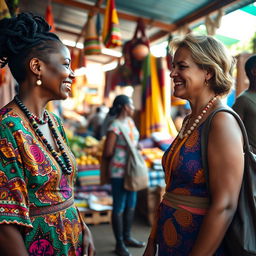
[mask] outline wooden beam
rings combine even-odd
[[[68,30],[58,27],[59,26],[55,24],[56,30],[58,32],[64,33],[76,36],[77,37],[81,34],[79,33],[73,32],[69,30]]]
[[[134,15],[122,12],[117,10],[118,15],[119,19],[122,19],[134,22],[137,22],[139,18],[142,18],[145,25],[157,27],[165,31],[169,31],[175,28],[175,25],[166,23],[152,19],[147,18]],[[78,8],[79,9],[90,11],[97,12],[104,14],[105,14],[105,8],[92,5],[75,1],[73,0],[53,0],[51,1],[60,4]]]
[[[150,42],[152,42],[164,37],[173,32],[174,32],[182,26],[186,24],[192,23],[200,20],[201,19],[205,18],[205,16],[210,14],[216,11],[221,8],[240,2],[240,0],[216,0],[218,1],[211,2],[207,5],[185,17],[174,24],[173,29],[172,29],[168,32],[161,30],[153,35],[149,38]]]
[[[78,43],[81,37],[82,39],[83,37],[84,36],[87,23],[87,21],[86,21],[82,29],[80,34],[77,38],[76,43]],[[102,5],[103,0],[96,0],[95,6],[93,7],[100,8],[101,3]],[[92,16],[98,12],[98,8],[97,10],[91,9],[88,16]]]

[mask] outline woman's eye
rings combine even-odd
[[[187,68],[188,67],[184,65],[180,65],[179,68],[182,70]]]

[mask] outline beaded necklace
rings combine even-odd
[[[39,128],[37,121],[36,121],[34,116],[20,100],[17,95],[14,98],[14,99],[16,103],[27,117],[29,120],[36,133],[45,145],[50,152],[51,154],[60,166],[62,170],[63,173],[66,174],[70,175],[72,172],[72,166],[68,156],[64,148],[56,130],[55,129],[53,122],[50,117],[47,111],[45,111],[46,119],[53,136],[60,151],[64,159],[64,163],[62,160],[58,155],[58,154],[53,148],[48,141],[44,136],[42,132]]]
[[[182,138],[189,136],[198,125],[203,116],[204,116],[212,105],[213,105],[214,101],[216,101],[217,97],[218,96],[214,96],[207,104],[202,111],[195,120],[193,124],[191,126],[184,135],[185,128],[186,129],[189,122],[191,118],[188,118],[184,123],[178,135],[180,139],[184,139]]]

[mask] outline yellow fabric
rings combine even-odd
[[[9,10],[5,1],[6,0],[0,0],[0,20],[4,18],[11,18],[11,16]]]
[[[105,14],[102,32],[102,40],[106,48],[113,48],[119,46],[121,46],[122,42],[121,39],[121,35],[119,26],[119,22],[117,12],[115,6],[115,0],[107,0],[106,8],[105,10]]]
[[[148,57],[150,62],[149,67],[150,71],[150,75],[149,79],[151,80],[151,93],[147,96],[145,105],[144,110],[141,114],[141,127],[140,131],[142,137],[150,137],[153,132],[164,132],[169,133],[174,138],[177,134],[177,130],[170,116],[169,118],[170,108],[167,104],[167,100],[162,100],[167,97],[166,89],[164,85],[161,93],[161,87],[159,83],[157,68],[157,62],[156,57],[151,55]]]

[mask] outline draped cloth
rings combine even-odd
[[[118,46],[121,46],[121,34],[119,26],[119,22],[116,9],[115,6],[115,0],[107,0],[107,2],[104,20],[102,35],[103,42],[107,49],[108,48],[114,48]]]
[[[51,27],[50,33],[51,32],[55,32],[54,15],[53,17],[52,5],[50,4],[48,4],[46,10],[45,15],[45,19],[47,22]]]
[[[11,18],[11,16],[7,5],[5,1],[6,0],[0,0],[0,20],[4,18]]]
[[[142,100],[141,123],[140,131],[142,139],[150,136],[153,132],[162,132],[169,133],[172,137],[176,136],[177,132],[172,120],[170,116],[170,104],[168,104],[168,97],[170,97],[167,92],[167,88],[165,85],[164,74],[164,70],[162,64],[161,59],[149,54],[146,58],[143,64],[143,70],[142,93]]]

